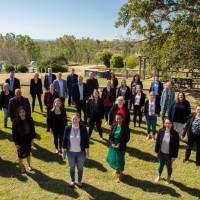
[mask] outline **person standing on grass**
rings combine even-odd
[[[50,111],[49,115],[49,119],[50,123],[49,122],[50,129],[50,133],[53,134],[54,138],[54,144],[56,149],[56,153],[62,152],[61,151],[63,139],[63,136],[65,127],[67,124],[67,117],[65,108],[61,107],[61,100],[58,98],[57,98],[54,100],[53,107]],[[59,140],[59,147],[61,148],[58,148],[58,138]]]
[[[23,164],[23,158],[27,158],[28,170],[32,172],[32,168],[30,164],[31,160],[30,151],[31,153],[31,147],[33,146],[35,137],[36,137],[35,128],[33,120],[33,118],[28,116],[27,113],[26,108],[22,106],[21,106],[17,108],[16,119],[13,120],[12,131],[12,137],[15,144],[16,149],[17,149],[19,161],[20,169],[21,174],[26,172],[25,168]]]
[[[107,125],[108,123],[108,116],[112,107],[113,103],[115,99],[114,98],[114,90],[115,89],[111,88],[111,82],[112,81],[108,80],[106,82],[106,86],[107,87],[103,88],[102,96],[101,98],[103,99],[104,103],[104,113],[106,121],[107,122],[103,125]]]
[[[167,179],[165,183],[166,185],[170,184],[170,182],[172,171],[172,164],[176,159],[178,155],[179,145],[179,136],[178,132],[173,129],[173,122],[171,118],[169,117],[167,117],[164,122],[164,128],[161,128],[158,133],[155,146],[155,153],[156,159],[157,157],[159,161],[158,172],[158,176],[155,180],[156,183],[160,181],[161,180],[161,176],[165,163],[166,163],[168,174],[168,175]]]
[[[90,72],[89,75],[90,79],[89,77],[86,81],[86,85],[87,84],[90,91],[90,97],[92,95],[94,90],[97,89],[98,91],[99,84],[97,79],[95,78],[94,77],[93,72]]]
[[[70,126],[66,126],[65,128],[63,141],[62,150],[62,156],[63,160],[67,156],[69,167],[70,176],[71,180],[70,187],[74,187],[75,181],[75,165],[77,162],[78,174],[78,187],[82,187],[83,166],[84,164],[85,158],[89,158],[89,138],[87,132],[87,130],[85,126],[80,124],[80,117],[78,113],[74,113],[73,115],[72,113],[71,120],[72,124]]]
[[[106,79],[111,81],[111,88],[115,89],[114,90],[114,102],[116,98],[116,89],[118,85],[118,80],[115,76],[114,72],[110,72],[109,77]]]
[[[9,101],[9,100],[15,96],[13,91],[10,90],[10,87],[8,83],[4,83],[3,87],[3,91],[1,91],[0,102],[0,107],[1,111],[3,108],[4,114],[4,128],[7,128],[7,123],[9,115],[8,107]]]
[[[110,145],[106,160],[113,169],[115,169],[115,172],[114,170],[113,175],[119,173],[119,176],[117,180],[117,183],[121,182],[121,181],[123,177],[123,173],[125,164],[125,160],[126,144],[130,139],[130,131],[128,125],[125,123],[123,123],[123,116],[120,112],[115,115],[115,119],[116,123],[112,124],[111,130],[109,134],[109,139]]]
[[[40,78],[39,79],[39,74],[37,71],[34,75],[34,77],[35,78],[31,79],[30,84],[30,95],[32,99],[32,112],[34,112],[35,102],[36,96],[37,96],[39,103],[41,112],[43,112],[43,108],[41,99],[43,92],[42,86],[42,82]]]
[[[49,90],[50,83],[51,85],[55,79],[56,81],[56,77],[55,74],[52,74],[52,68],[48,68],[48,73],[49,74],[45,75],[44,82],[44,88],[47,90]]]
[[[157,117],[159,116],[160,110],[160,105],[156,98],[155,92],[151,91],[149,95],[149,99],[147,100],[146,100],[144,108],[144,120],[146,120],[147,130],[147,136],[146,140],[149,140],[150,138],[150,126],[152,126],[152,131],[153,135],[152,140],[153,141],[155,140],[156,130]]]
[[[20,89],[21,88],[19,79],[15,78],[14,75],[15,77],[15,72],[14,71],[10,71],[10,78],[8,78],[4,81],[10,85],[10,90],[14,92],[15,92],[15,91],[18,87]]]
[[[181,138],[183,129],[185,124],[186,123],[191,112],[191,110],[190,103],[186,100],[185,95],[183,92],[179,92],[175,99],[171,104],[169,108],[168,115],[168,116],[172,118],[173,122],[173,126],[175,130],[179,133],[179,137]]]
[[[94,128],[94,123],[96,123],[96,126],[98,130],[100,136],[100,140],[103,141],[102,130],[102,126],[101,128],[102,121],[104,117],[104,101],[100,98],[99,97],[99,92],[96,88],[93,92],[93,97],[88,100],[86,108],[87,108],[86,110],[87,114],[87,118],[89,122],[89,139],[91,136],[92,132]]]

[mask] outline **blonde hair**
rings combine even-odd
[[[123,104],[124,103],[124,99],[123,96],[119,96],[116,101],[116,103],[117,105],[119,100],[123,100]]]
[[[149,97],[152,93],[153,94],[155,98],[156,96],[154,91],[152,91],[149,93]]]
[[[40,73],[36,72],[34,73],[34,77],[35,77],[36,73],[38,78],[39,78],[39,74]]]
[[[107,79],[106,84],[109,82],[111,85],[111,81],[109,79],[108,81]]]
[[[141,87],[141,93],[143,89],[141,85],[137,85],[136,88],[136,94],[138,91],[138,87]]]
[[[50,110],[53,111],[55,110],[55,102],[58,101],[61,103],[59,104],[62,105],[62,103],[60,99],[58,98],[56,98],[53,103],[53,108]],[[60,106],[60,107],[61,107],[62,106]]]
[[[79,114],[75,112],[75,114],[74,112],[71,116],[71,120],[73,117],[73,116],[77,116],[80,120],[80,115]]]
[[[3,85],[3,89],[5,92],[5,86],[8,86],[10,91],[10,85],[8,83],[4,83]]]

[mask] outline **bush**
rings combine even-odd
[[[110,68],[110,60],[112,56],[112,53],[107,51],[104,51],[99,58],[107,68]]]
[[[27,66],[25,65],[19,65],[17,68],[18,71],[22,73],[25,73],[29,71]]]
[[[110,61],[110,67],[113,68],[123,68],[124,67],[123,58],[120,54],[116,54],[114,55],[113,55]]]
[[[137,66],[138,66],[138,60],[135,54],[131,55],[127,57],[126,58],[126,67],[129,68],[133,69],[134,68]]]
[[[45,60],[47,61],[42,61],[40,64],[40,65],[45,66],[55,63],[59,64],[64,65],[68,64],[67,58],[65,57],[63,53],[60,54],[53,57],[49,57]]]
[[[68,67],[67,66],[63,66],[59,64],[55,63],[45,66],[39,65],[37,69],[39,73],[40,71],[41,73],[41,68],[43,73],[44,71],[45,73],[45,68],[47,73],[48,68],[52,68],[52,72],[68,72]]]
[[[5,71],[9,73],[11,71],[15,71],[15,67],[12,65],[10,65],[6,64],[5,67]]]

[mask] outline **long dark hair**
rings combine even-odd
[[[17,129],[20,134],[20,135],[24,135],[24,130],[25,132],[23,123],[19,115],[20,110],[24,110],[25,112],[25,118],[27,118],[27,111],[25,107],[23,106],[19,106],[21,107],[18,107],[16,114],[17,128]]]
[[[173,121],[171,117],[167,117],[164,119],[164,123],[165,125],[165,121],[168,120],[171,122],[172,126],[170,130],[170,137],[172,137],[172,133],[174,130],[173,125]],[[166,131],[166,127],[164,126],[163,127]]]
[[[140,82],[140,76],[137,74],[136,73],[133,77],[133,83],[135,81],[135,77],[138,76],[138,82]]]

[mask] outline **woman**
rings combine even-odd
[[[94,124],[95,122],[100,136],[100,140],[103,141],[102,132],[102,126],[101,128],[102,121],[104,117],[104,103],[103,99],[99,98],[99,92],[96,88],[93,92],[93,97],[88,100],[86,108],[87,108],[86,110],[87,114],[87,118],[89,122],[89,137],[90,139],[94,126]]]
[[[153,91],[149,93],[149,98],[150,99],[146,100],[144,110],[144,120],[146,120],[147,130],[147,135],[148,135],[146,139],[147,140],[151,139],[150,138],[150,126],[152,126],[152,131],[153,135],[152,140],[153,141],[155,140],[156,128],[157,117],[159,116],[160,110],[160,105],[158,101],[156,101],[156,96],[154,92]]]
[[[21,173],[25,173],[26,172],[25,168],[23,164],[23,158],[27,158],[28,170],[32,172],[32,168],[30,164],[31,158],[30,154],[31,150],[31,146],[32,147],[34,143],[34,139],[36,136],[34,124],[33,119],[32,117],[28,117],[27,114],[25,107],[21,106],[17,109],[16,119],[13,120],[12,131],[12,137],[18,152],[19,163],[20,167],[20,171]]]
[[[43,92],[41,79],[39,78],[39,74],[37,71],[34,75],[34,78],[30,80],[30,95],[32,99],[32,112],[34,112],[35,102],[36,96],[37,96],[39,103],[41,112],[43,112],[42,102],[41,99]]]
[[[126,148],[126,144],[130,139],[130,132],[129,128],[127,124],[123,123],[123,117],[121,113],[117,113],[115,117],[115,119],[116,123],[113,124],[111,130],[109,134],[109,137],[110,145],[106,161],[107,161],[112,168],[116,170],[113,173],[114,176],[116,173],[120,173],[118,180],[117,178],[117,183],[118,183],[122,180],[125,163],[125,156]]]
[[[165,163],[166,163],[168,174],[168,175],[166,182],[164,183],[168,185],[170,182],[172,171],[172,162],[175,161],[178,155],[179,145],[179,137],[178,132],[173,129],[173,122],[171,118],[167,117],[164,122],[164,128],[161,128],[158,133],[158,135],[156,140],[155,151],[155,155],[157,159],[158,157],[159,163],[158,172],[158,176],[155,180],[156,183],[160,181],[161,180],[161,176]]]
[[[104,113],[106,121],[105,125],[109,124],[108,123],[108,114],[110,113],[110,109],[112,108],[113,103],[115,99],[114,98],[114,93],[115,93],[113,88],[111,88],[111,82],[112,81],[108,80],[106,82],[106,86],[104,89],[103,87],[102,98],[104,102]]]
[[[132,108],[134,112],[134,123],[133,128],[135,128],[136,124],[137,115],[139,115],[139,127],[141,126],[142,118],[142,113],[144,109],[145,98],[145,94],[142,91],[142,87],[141,85],[137,85],[136,87],[136,91],[132,97]]]
[[[10,87],[8,83],[4,83],[3,87],[3,91],[1,91],[0,106],[1,111],[3,107],[4,115],[4,128],[7,128],[7,122],[9,115],[8,108],[9,100],[15,96],[13,91],[10,90]]]
[[[128,102],[130,102],[130,89],[126,84],[126,80],[122,80],[121,85],[118,89],[117,97],[122,96],[123,96],[125,103],[125,104],[128,108]]]
[[[133,76],[133,79],[131,83],[131,88],[130,86],[131,90],[130,88],[131,98],[132,99],[133,97],[132,96],[134,95],[136,91],[136,87],[137,85],[141,85],[143,89],[143,85],[141,81],[140,80],[140,76],[137,74]],[[132,106],[132,101],[130,103],[130,110]]]
[[[117,113],[121,113],[123,117],[123,122],[129,126],[130,122],[130,113],[127,106],[124,103],[123,105],[124,100],[122,96],[118,97],[115,106],[114,104],[110,112],[109,128],[111,129],[111,125],[114,123],[115,117]]]
[[[49,123],[50,129],[50,133],[53,134],[54,138],[54,144],[56,149],[56,153],[62,152],[61,151],[63,139],[63,136],[65,127],[67,124],[67,117],[65,108],[61,107],[62,103],[60,99],[58,98],[57,97],[54,101],[53,106],[49,114],[49,118],[50,124]],[[59,139],[59,147],[61,148],[58,148],[58,137]]]
[[[183,92],[179,92],[176,98],[171,104],[169,108],[168,115],[170,117],[171,117],[174,123],[173,126],[175,130],[179,133],[179,136],[181,139],[183,128],[188,119],[189,115],[190,115],[191,111],[190,103],[186,100],[185,95]]]
[[[111,86],[114,90],[114,102],[116,98],[116,89],[118,85],[118,79],[116,78],[114,73],[112,72],[110,72],[109,77],[106,79],[111,81]]]
[[[53,103],[56,98],[59,98],[58,91],[53,89],[55,89],[55,86],[52,84],[50,84],[49,89],[51,89],[45,92],[43,102],[44,100],[44,105],[47,107],[45,107],[47,110],[47,128],[46,132],[49,132],[49,115],[50,111],[53,107]]]
[[[164,124],[165,113],[169,111],[168,110],[172,101],[174,101],[175,97],[175,91],[176,90],[172,89],[172,84],[171,82],[167,82],[167,88],[163,90],[161,98],[161,114],[160,114],[162,117],[162,124]]]
[[[182,161],[185,162],[189,159],[191,152],[191,150],[194,144],[195,141],[196,145],[196,150],[197,148],[196,155],[196,166],[199,166],[200,164],[200,105],[199,103],[196,107],[196,113],[190,115],[187,122],[182,135],[182,140],[185,136],[187,131],[187,133],[188,141],[186,150],[185,155],[185,159]]]
[[[80,117],[78,113],[74,113],[71,117],[71,122],[73,123],[69,126],[66,126],[65,128],[63,141],[62,156],[63,159],[67,156],[69,167],[70,176],[71,180],[70,187],[74,187],[75,179],[75,163],[77,163],[78,173],[78,187],[82,187],[82,182],[81,184],[83,173],[83,167],[85,159],[85,158],[89,158],[89,140],[86,127],[83,125],[79,124],[80,120]],[[66,148],[67,152],[65,150]]]

